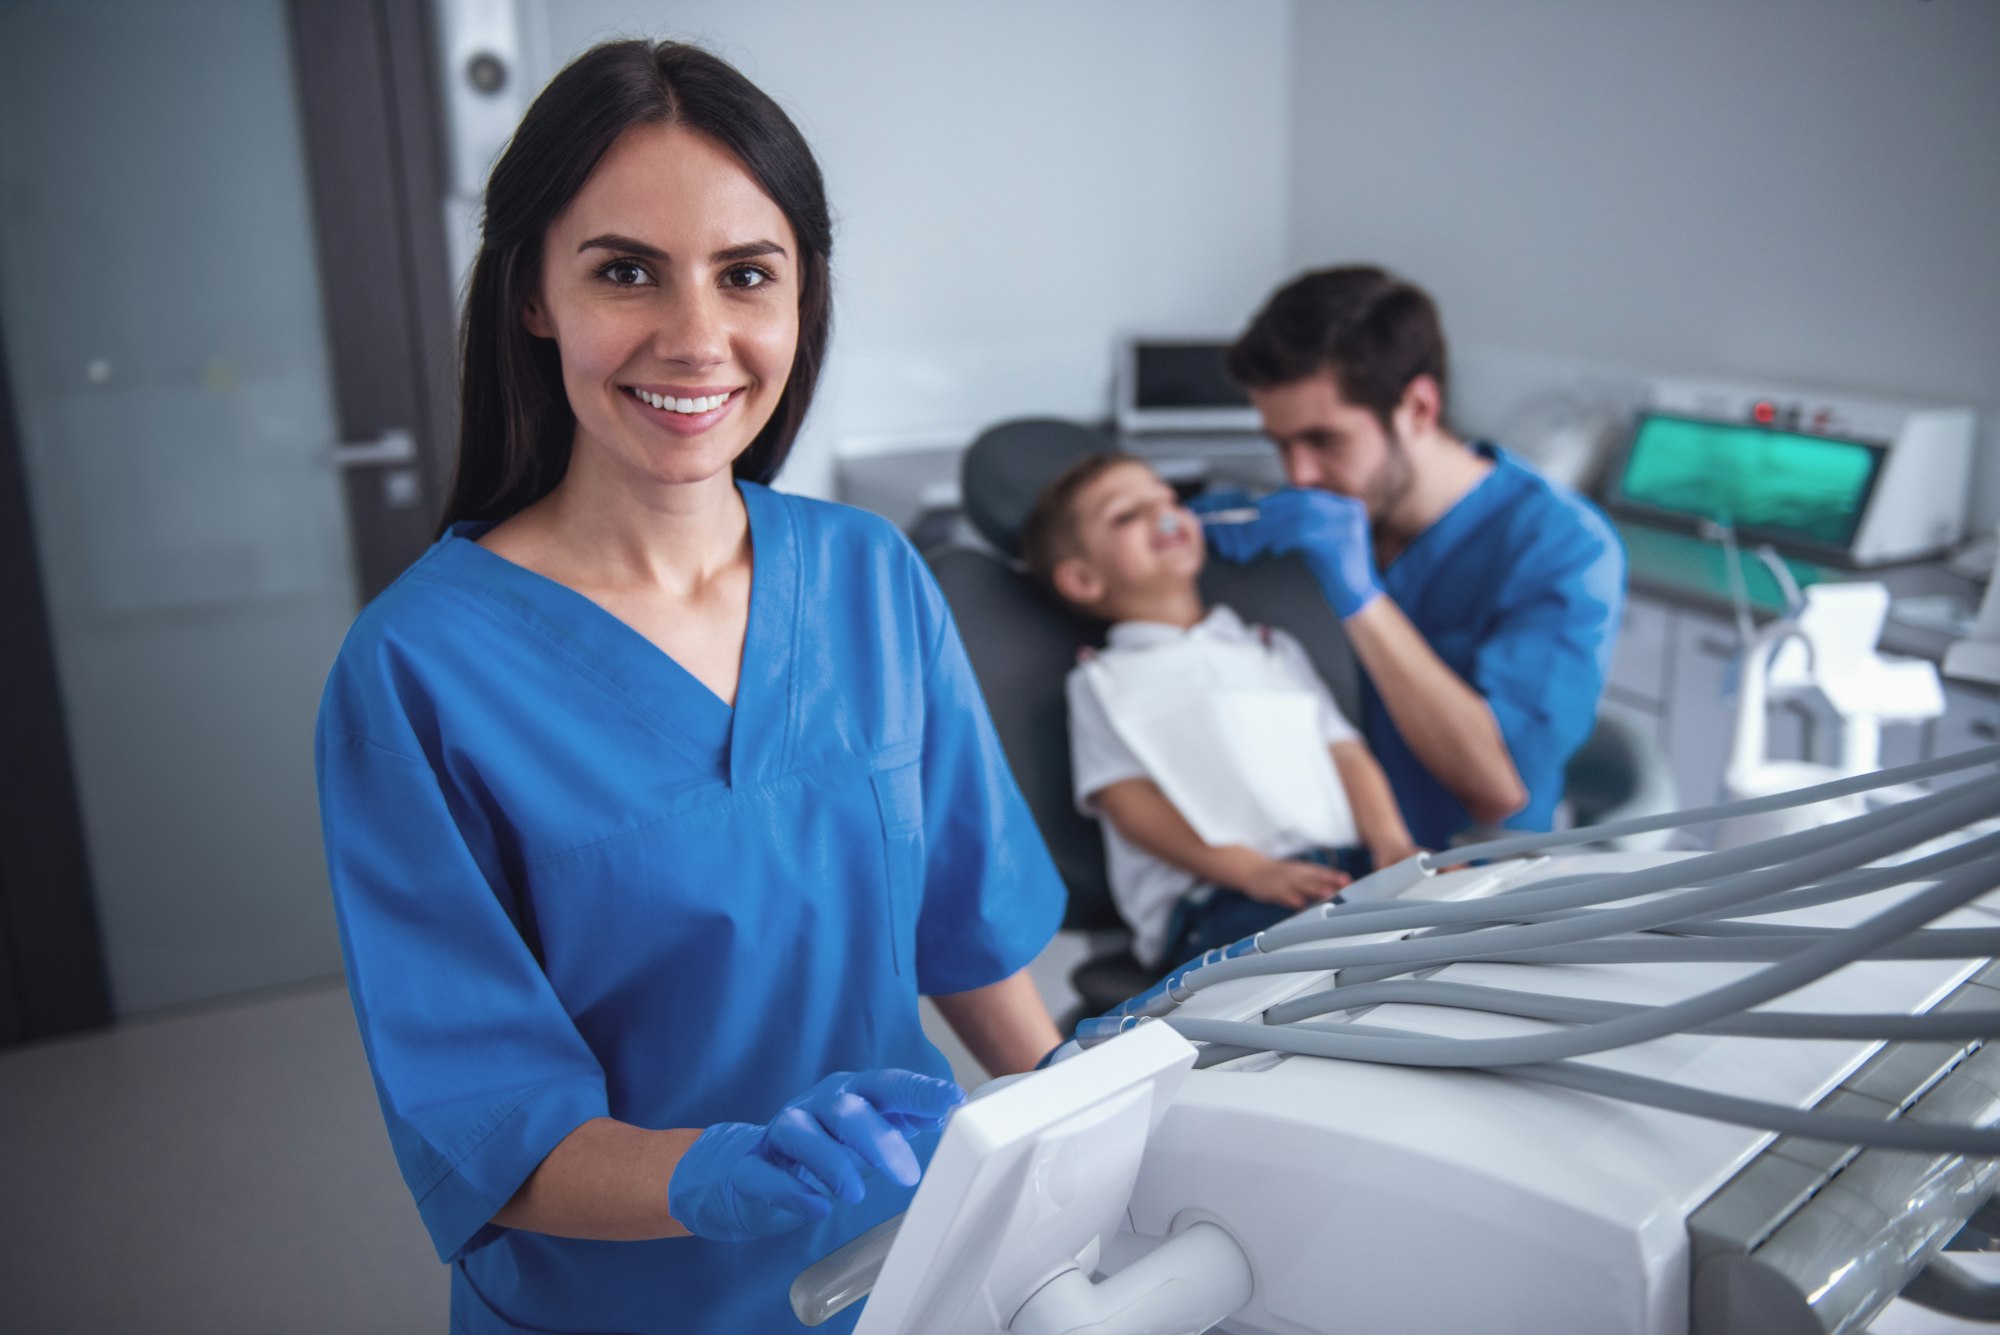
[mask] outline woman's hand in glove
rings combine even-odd
[[[905,1136],[935,1129],[965,1097],[956,1084],[904,1070],[887,1068],[830,1075],[788,1104],[768,1124],[720,1123],[705,1129],[682,1156],[669,1182],[669,1212],[693,1235],[714,1240],[737,1240],[773,1236],[830,1214],[833,1201],[861,1202],[871,1170],[906,1188],[918,1182],[921,1170]]]

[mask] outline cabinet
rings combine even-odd
[[[1634,599],[1628,601],[1624,621],[1616,643],[1607,681],[1607,691],[1631,704],[1660,710],[1666,700],[1668,655],[1674,628],[1675,613],[1662,604]]]
[[[1733,745],[1741,651],[1735,624],[1723,617],[1638,596],[1631,598],[1613,661],[1602,708],[1655,726],[1683,808],[1707,805],[1723,799],[1723,777]],[[1947,715],[1927,726],[1889,725],[1882,730],[1881,755],[1885,769],[2000,741],[2000,694],[1947,683]],[[1772,758],[1838,762],[1839,722],[1823,702],[1807,698],[1778,704],[1769,713],[1766,749]],[[1675,842],[1684,846],[1711,846],[1709,830],[1682,831]]]

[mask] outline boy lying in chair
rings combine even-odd
[[[1106,649],[1085,656],[1067,680],[1074,786],[1079,809],[1105,822],[1107,869],[1114,900],[1135,934],[1134,953],[1143,965],[1164,968],[1269,926],[1308,905],[1332,898],[1355,877],[1416,851],[1382,770],[1336,705],[1299,643],[1282,630],[1246,625],[1227,606],[1205,607],[1196,584],[1207,554],[1200,521],[1141,459],[1101,452],[1078,461],[1044,488],[1022,530],[1021,549],[1030,571],[1074,607],[1110,623]]]

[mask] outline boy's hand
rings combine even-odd
[[[1343,872],[1313,863],[1267,858],[1234,888],[1252,899],[1296,910],[1329,899],[1351,883],[1352,878]]]

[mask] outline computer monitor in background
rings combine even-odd
[[[1614,512],[1675,527],[1696,529],[1706,521],[1731,525],[1747,539],[1765,540],[1801,555],[1844,562],[1851,559],[1853,543],[1889,449],[1882,444],[1748,424],[1703,420],[1662,413],[1642,413],[1606,498]]]
[[[1935,557],[1964,538],[1978,416],[1967,408],[1733,382],[1662,379],[1651,382],[1624,456],[1610,474],[1602,496],[1612,512],[1663,528],[1699,531],[1704,521],[1730,524],[1748,540],[1769,543],[1795,556],[1857,568]]]
[[[1116,421],[1119,431],[1130,436],[1163,433],[1207,433],[1220,435],[1258,433],[1261,423],[1244,390],[1227,376],[1223,359],[1230,342],[1223,339],[1139,336],[1125,339],[1120,346],[1116,382]]]

